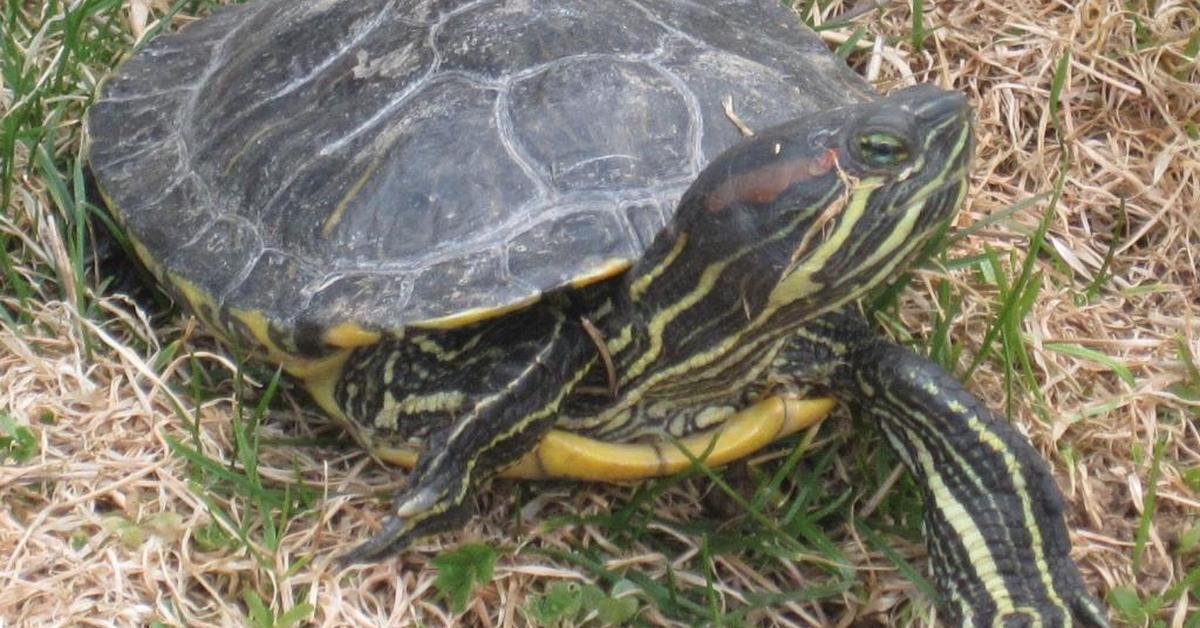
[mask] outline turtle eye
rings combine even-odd
[[[871,132],[860,136],[858,140],[858,150],[861,156],[869,165],[879,167],[889,167],[898,165],[908,160],[910,153],[906,142],[902,137],[886,132]]]

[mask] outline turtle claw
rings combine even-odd
[[[380,530],[369,539],[337,559],[340,565],[347,566],[380,561],[403,550],[417,539],[463,526],[470,515],[469,508],[463,503],[440,503],[439,499],[446,494],[428,486],[403,492],[394,499],[392,513]]]
[[[411,542],[410,529],[412,527],[406,519],[396,516],[391,516],[385,523],[382,529],[365,542],[361,543],[352,550],[338,557],[336,562],[342,567],[347,567],[379,561],[386,556],[400,551]]]
[[[398,496],[393,505],[395,508],[395,518],[400,519],[404,519],[416,517],[423,513],[427,512],[434,507],[438,499],[438,492],[428,487],[424,489],[416,492],[410,496]]]

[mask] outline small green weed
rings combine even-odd
[[[530,620],[537,626],[624,626],[634,619],[642,607],[635,585],[628,581],[620,581],[607,593],[595,584],[568,582],[554,582],[544,593],[531,596],[524,609]]]
[[[1200,522],[1196,522],[1181,534],[1180,539],[1173,549],[1179,564],[1191,567],[1182,578],[1161,592],[1144,596],[1133,586],[1122,585],[1111,590],[1106,598],[1109,604],[1125,622],[1131,625],[1164,628],[1169,624],[1161,618],[1185,596],[1200,597],[1200,564],[1196,560],[1197,551],[1200,546]],[[1157,508],[1157,489],[1169,440],[1164,437],[1156,442],[1149,459],[1145,459],[1145,452],[1133,451],[1136,464],[1150,464],[1145,479],[1146,488],[1142,501],[1142,513],[1135,532],[1132,556],[1132,568],[1135,574],[1139,573]],[[1200,616],[1192,616],[1183,623],[1185,628],[1200,628]]]
[[[263,567],[267,568],[272,564],[268,556],[277,550],[283,530],[299,514],[313,507],[316,497],[313,492],[299,483],[278,488],[265,486],[258,470],[258,458],[260,447],[260,422],[278,391],[282,370],[277,370],[248,418],[242,401],[241,373],[236,374],[237,402],[232,421],[235,448],[232,459],[228,464],[212,459],[200,450],[198,440],[189,445],[169,435],[164,436],[173,453],[189,461],[193,469],[192,484],[196,493],[204,502],[215,520],[196,534],[195,538],[202,547],[213,548],[232,544],[244,546],[256,556]],[[246,500],[251,508],[226,508],[218,496]],[[184,415],[183,419],[193,424],[193,438],[197,434],[196,417]]]
[[[490,582],[492,578],[497,554],[491,547],[481,544],[467,544],[448,552],[443,553],[434,558],[432,562],[439,570],[434,583],[435,587],[448,602],[451,610],[456,613],[463,612],[476,586]]]
[[[301,603],[285,611],[277,616],[266,605],[255,591],[247,589],[241,594],[249,612],[250,621],[252,628],[290,628],[301,624],[312,615],[315,609],[310,603]]]
[[[1178,357],[1184,368],[1185,374],[1183,379],[1170,385],[1168,389],[1171,393],[1188,400],[1195,401],[1200,401],[1200,367],[1186,339],[1178,336],[1175,340]]]
[[[11,460],[17,464],[26,462],[33,458],[39,451],[37,436],[27,427],[17,424],[12,417],[4,413],[0,413],[0,464]]]
[[[1113,588],[1107,596],[1107,601],[1125,623],[1131,626],[1148,626],[1152,628],[1166,628],[1169,624],[1160,618],[1160,612],[1171,607],[1185,594],[1200,598],[1200,565],[1196,565],[1181,579],[1162,593],[1143,597],[1131,586],[1124,585]],[[1192,615],[1184,620],[1183,628],[1200,628],[1200,615]]]

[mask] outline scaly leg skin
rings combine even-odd
[[[392,514],[381,531],[340,559],[345,564],[373,561],[400,551],[415,539],[459,528],[468,520],[470,513],[469,498],[473,489],[533,449],[555,421],[559,405],[573,384],[579,381],[590,367],[596,349],[574,325],[568,325],[560,313],[544,346],[527,366],[502,388],[483,398],[445,430],[433,436],[421,455],[406,487],[394,497]]]
[[[849,310],[828,315],[801,330],[776,362],[775,370],[832,358],[836,365],[827,374],[832,392],[877,420],[888,441],[921,484],[926,504],[925,525],[933,574],[953,626],[1067,626],[1108,627],[1106,609],[1088,593],[1070,554],[1071,545],[1064,519],[1063,498],[1048,468],[1028,442],[936,364],[875,335],[857,313]]]

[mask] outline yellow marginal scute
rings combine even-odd
[[[704,457],[704,464],[718,466],[744,457],[770,443],[814,424],[826,416],[836,404],[831,398],[801,399],[792,397],[776,396],[761,401],[730,418],[720,427],[684,438],[675,443],[643,444],[605,442],[559,430],[548,432],[536,450],[502,472],[503,477],[528,479],[549,478],[565,478],[592,481],[623,481],[668,475],[689,468],[694,458]]]
[[[580,274],[570,281],[570,286],[577,289],[614,277],[624,272],[630,268],[632,264],[631,260],[624,258],[611,258],[604,261],[599,265]]]
[[[379,342],[381,336],[380,332],[368,330],[352,322],[344,322],[330,327],[324,332],[323,339],[325,344],[342,348],[353,348],[371,345]]]
[[[128,238],[136,255],[142,262],[158,280],[162,281],[165,276],[166,271],[150,253],[148,249],[141,242],[130,235]],[[170,279],[174,282],[177,278],[173,277]]]
[[[276,345],[271,339],[269,333],[269,320],[263,312],[258,310],[246,310],[231,308],[229,314],[242,322],[251,333],[256,341],[267,350],[266,360],[280,364],[289,374],[306,382],[311,390],[314,382],[326,377],[335,380],[350,353],[350,348],[344,349],[319,358],[304,358],[291,353]],[[329,407],[318,399],[324,409],[329,411]]]
[[[265,313],[259,310],[250,310],[235,308],[229,308],[229,314],[241,322],[251,333],[256,341],[269,352],[267,358],[274,362],[285,363],[294,357],[279,347],[271,340],[269,332],[269,321]]]
[[[534,294],[501,306],[489,308],[473,308],[454,313],[450,315],[428,319],[411,323],[410,326],[423,329],[451,329],[463,327],[471,324],[499,317],[509,313],[523,309],[534,303],[540,298],[540,294]]]
[[[168,277],[170,282],[174,287],[188,303],[193,312],[202,312],[201,306],[207,306],[214,311],[216,308],[207,292],[204,291],[193,283],[171,272]]]

